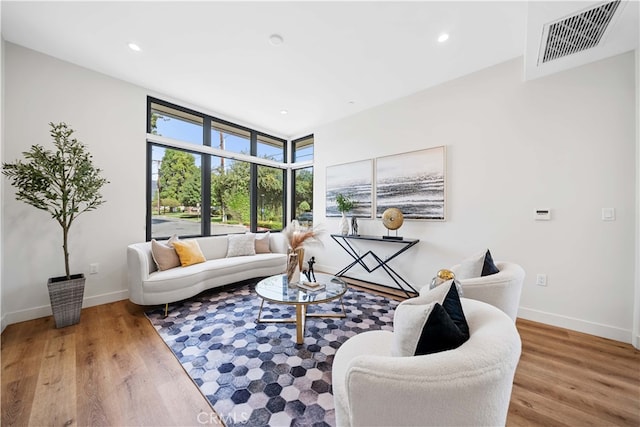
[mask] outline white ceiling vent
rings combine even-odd
[[[620,4],[620,0],[607,2],[587,10],[544,25],[541,54],[538,59],[538,65],[582,51],[596,46],[600,43]]]

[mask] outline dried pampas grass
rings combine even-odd
[[[284,233],[288,241],[291,250],[295,251],[302,248],[305,245],[311,243],[317,243],[321,244],[319,237],[322,231],[315,227],[310,229],[301,227],[298,222],[295,220],[285,228]]]

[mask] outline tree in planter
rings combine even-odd
[[[74,130],[64,123],[49,123],[51,136],[56,149],[52,152],[39,145],[32,145],[31,150],[23,153],[25,162],[19,160],[14,163],[3,163],[2,173],[10,179],[13,186],[17,188],[16,199],[48,212],[55,221],[61,226],[63,234],[63,248],[66,278],[49,279],[50,281],[71,280],[69,261],[68,237],[71,226],[80,214],[94,210],[104,203],[99,189],[109,181],[100,176],[101,170],[94,167],[91,156],[84,145],[72,136]],[[57,327],[61,326],[54,308]],[[81,288],[84,289],[84,278]],[[79,313],[75,322],[79,320]]]

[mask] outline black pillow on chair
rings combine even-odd
[[[498,273],[499,271],[493,260],[489,249],[487,249],[484,259],[482,271],[481,273],[481,277],[490,275]]]
[[[456,272],[456,279],[461,280],[480,277],[498,273],[499,271],[494,262],[489,249],[479,252],[463,260]]]
[[[469,328],[462,307],[457,289],[453,282],[442,304],[435,303],[424,326],[416,347],[415,355],[425,355],[457,348],[469,339]]]
[[[429,354],[456,348],[466,341],[469,337],[469,328],[461,304],[456,285],[452,279],[422,295],[404,301],[395,308],[393,339],[390,355],[403,357]]]

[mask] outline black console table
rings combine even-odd
[[[359,265],[369,273],[371,273],[381,267],[388,275],[408,297],[412,297],[409,291],[403,284],[410,288],[413,293],[417,294],[419,292],[388,264],[392,260],[418,243],[420,239],[386,239],[381,236],[353,235],[331,234],[332,239],[348,253],[354,261],[335,274],[338,277],[342,276],[355,265]],[[357,250],[352,245],[352,240],[371,241],[380,242],[390,244],[395,244],[397,249],[392,255],[383,260],[383,259],[370,249],[362,255],[359,255]],[[370,255],[375,260],[376,264],[372,269],[364,262],[364,258]]]

